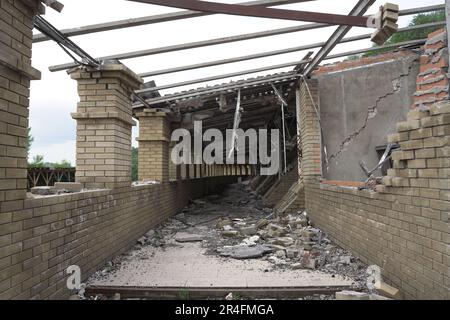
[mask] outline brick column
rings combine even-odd
[[[132,91],[140,87],[142,79],[122,64],[117,62],[110,62],[103,65],[100,70],[93,70],[85,68],[77,68],[69,71],[71,78],[77,80],[80,99],[77,110],[72,116],[77,122],[76,181],[82,183],[85,188],[114,188],[129,187],[131,183],[131,129],[135,123],[132,118],[131,95]]]
[[[147,109],[136,115],[139,119],[139,138],[137,139],[139,142],[139,180],[153,180],[163,182],[167,182],[169,179],[169,165],[170,157],[169,153],[170,131],[170,124],[166,113]]]
[[[302,150],[301,172],[302,176],[307,176],[312,177],[317,176],[321,176],[322,172],[321,154],[321,134],[319,121],[314,105],[316,106],[319,112],[318,93],[318,84],[317,80],[308,80],[307,82],[303,81],[301,82],[299,91],[298,122],[300,129],[301,146]],[[310,92],[315,102],[311,101]]]
[[[6,212],[23,208],[23,201],[26,197],[27,181],[27,134],[29,111],[30,80],[40,79],[40,72],[31,67],[33,18],[37,11],[40,1],[27,1],[13,0],[7,1],[1,0],[0,5],[0,207],[0,212]]]

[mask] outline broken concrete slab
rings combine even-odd
[[[52,195],[56,194],[55,188],[50,186],[41,186],[39,187],[35,187],[31,188],[30,192],[35,195]]]
[[[261,229],[265,227],[269,224],[269,221],[266,219],[262,219],[258,221],[256,225],[258,229]]]
[[[335,294],[336,300],[370,300],[370,295],[365,293],[352,291],[340,291],[342,292],[338,292]]]
[[[233,224],[233,222],[231,220],[227,219],[219,219],[216,225],[217,230],[218,229],[222,229],[227,226],[232,226]]]
[[[292,258],[297,258],[299,254],[299,251],[297,249],[293,249],[289,248],[287,249],[286,250],[286,254],[287,258],[294,259]]]
[[[243,245],[250,246],[255,246],[260,239],[260,237],[258,236],[252,236],[252,237],[244,239],[242,243]]]
[[[249,226],[241,227],[239,230],[242,235],[247,236],[251,236],[255,235],[258,231],[258,229],[256,225],[251,225]]]
[[[294,243],[295,242],[293,238],[289,237],[280,237],[271,241],[273,244],[282,246],[287,247],[293,245]]]
[[[399,290],[396,288],[391,286],[384,282],[381,282],[379,287],[376,288],[376,289],[381,295],[386,296],[393,299],[399,299],[401,298],[401,294]]]
[[[202,235],[183,233],[177,233],[175,236],[175,240],[178,242],[182,243],[191,242],[199,242],[203,241],[204,237]]]
[[[82,187],[81,183],[73,182],[56,182],[54,186],[56,191],[56,192],[60,192],[73,193],[81,192],[82,188]]]
[[[219,254],[222,256],[228,257],[236,259],[251,259],[260,258],[264,255],[268,253],[273,252],[273,249],[263,245],[250,246],[242,245],[235,246],[229,246],[218,249]]]
[[[233,238],[238,236],[239,234],[239,232],[235,230],[226,230],[222,232],[222,236],[224,237]]]

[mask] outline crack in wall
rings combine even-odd
[[[415,65],[415,63],[420,58],[414,58],[410,63],[408,67],[408,71],[391,80],[393,85],[393,89],[385,94],[378,97],[375,103],[372,107],[368,108],[367,114],[365,118],[362,126],[356,131],[350,135],[341,143],[337,152],[333,154],[328,157],[328,162],[338,157],[341,153],[345,151],[345,148],[349,146],[366,128],[370,120],[376,117],[380,103],[384,100],[393,95],[394,95],[402,90],[402,81],[405,77],[409,77],[412,69]]]

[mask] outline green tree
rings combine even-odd
[[[28,156],[31,148],[32,143],[34,142],[34,138],[31,134],[31,129],[30,127],[26,130],[28,130],[27,137],[26,145],[27,151]]]
[[[44,160],[44,156],[40,155],[35,155],[37,156],[33,157],[33,160],[30,164],[29,162],[29,167],[34,168],[44,168],[45,166]]]
[[[68,161],[66,160],[62,160],[61,162],[50,164],[51,167],[56,168],[72,168],[72,164]]]
[[[427,38],[429,34],[443,27],[431,27],[410,31],[403,32],[399,32],[393,35],[386,43],[386,45]],[[409,25],[410,27],[415,26],[436,22],[445,21],[445,12],[441,11],[439,11],[426,14],[421,14],[415,15]],[[347,60],[353,60],[357,59],[361,57],[368,57],[376,55],[383,53],[392,51],[394,49],[379,49],[370,51],[361,55],[354,56],[350,56]]]
[[[138,148],[132,147],[132,181],[137,181],[138,179]]]

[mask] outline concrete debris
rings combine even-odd
[[[54,185],[54,186],[56,193],[77,193],[82,191],[82,187],[81,183],[71,182],[56,182]]]
[[[203,241],[203,237],[202,235],[183,233],[177,233],[175,237],[175,239],[176,241],[181,243],[190,242],[199,242]]]
[[[159,184],[162,182],[150,180],[144,180],[142,181],[136,181],[132,183],[132,186],[139,186],[154,185]]]
[[[273,251],[273,249],[263,245],[250,246],[244,245],[239,245],[235,246],[226,246],[217,250],[221,256],[234,258],[235,259],[249,259],[260,258],[265,254]]]
[[[252,237],[245,239],[242,241],[242,245],[251,246],[255,246],[260,239],[260,237],[258,236],[252,236]]]
[[[370,295],[365,293],[352,291],[340,291],[342,292],[338,292],[334,295],[336,296],[336,300],[370,300]]]
[[[242,227],[240,229],[240,233],[245,236],[251,236],[255,235],[258,231],[258,229],[256,225],[252,225],[248,226]]]
[[[400,299],[401,297],[400,291],[398,289],[391,286],[386,283],[382,282],[381,282],[380,286],[377,289],[378,293],[389,298],[396,299]]]
[[[237,237],[239,234],[239,232],[235,230],[226,230],[228,231],[223,231],[222,234],[223,237],[229,237],[229,238],[233,237]]]
[[[52,195],[56,194],[55,188],[53,187],[41,186],[43,187],[35,187],[31,188],[30,192],[35,195]]]
[[[225,300],[230,301],[234,299],[233,293],[229,293],[225,298]]]

